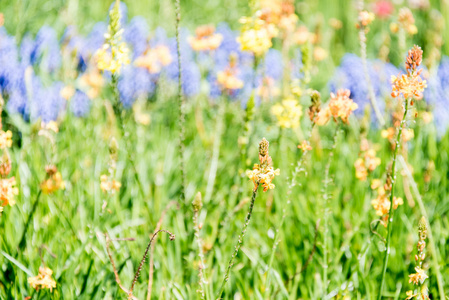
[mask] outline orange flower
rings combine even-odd
[[[11,205],[11,206],[15,204],[15,200],[14,198],[19,192],[18,188],[16,186],[16,182],[15,177],[10,177],[12,178],[0,179],[0,198],[1,204],[2,206]]]
[[[40,267],[39,269],[39,273],[37,276],[28,278],[28,282],[33,289],[37,290],[46,288],[49,289],[51,293],[53,288],[56,288],[56,284],[55,280],[51,277],[53,272],[51,269],[44,267]]]
[[[353,100],[349,98],[350,94],[350,90],[344,89],[338,90],[336,95],[331,92],[331,98],[329,104],[325,109],[321,110],[317,117],[316,122],[317,125],[323,125],[327,123],[332,116],[336,122],[338,117],[343,121],[341,122],[348,124],[348,119],[350,115],[354,110],[358,108],[357,104],[353,102]]]
[[[193,50],[198,51],[208,51],[217,49],[220,45],[223,39],[223,37],[221,34],[215,33],[215,27],[210,25],[205,25],[197,28],[195,32],[196,32],[196,37],[188,37],[188,41]]]

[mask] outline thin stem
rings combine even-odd
[[[323,244],[323,294],[322,298],[325,299],[328,289],[328,240],[329,224],[328,226],[329,220],[329,200],[330,198],[328,188],[329,190],[329,183],[331,182],[330,173],[330,169],[337,143],[339,128],[340,130],[340,125],[338,124],[335,131],[331,151],[329,154],[328,162],[325,169],[325,175],[323,192],[324,204],[324,221]]]
[[[199,211],[195,210],[193,215],[194,233],[198,248],[198,255],[200,260],[199,263],[198,271],[199,283],[200,289],[199,287],[198,293],[200,294],[200,298],[203,299],[205,298],[204,286],[206,282],[205,277],[206,277],[205,270],[205,258],[204,254],[202,241],[200,235],[200,230],[198,222],[198,217]]]
[[[220,290],[217,296],[217,299],[221,299],[221,297],[224,291],[225,285],[229,279],[229,275],[230,271],[233,266],[235,257],[238,255],[239,250],[242,246],[244,237],[251,218],[254,205],[259,185],[258,183],[253,189],[251,201],[248,213],[243,226],[236,245],[235,244],[235,249],[232,255],[227,268]]]
[[[428,223],[427,229],[431,255],[432,257],[432,264],[436,274],[439,293],[440,299],[444,300],[445,295],[444,286],[444,282],[439,266],[437,252],[430,223],[424,203],[419,191],[418,187],[413,177],[411,172],[408,167],[404,158],[401,154],[399,158],[402,167],[405,172],[414,193],[420,209],[422,216],[424,216]]]
[[[288,185],[287,195],[287,199],[279,225],[276,230],[273,244],[270,256],[267,272],[266,286],[265,293],[266,298],[268,298],[270,294],[270,290],[271,286],[270,284],[271,278],[271,270],[274,259],[275,252],[277,247],[279,243],[278,238],[279,240],[280,229],[281,229],[286,218],[287,213],[287,209],[291,202],[291,195],[293,188],[297,185],[296,180],[297,176],[304,170],[303,166],[306,158],[309,151],[305,148],[301,157],[298,161],[292,173],[290,182]],[[313,121],[308,135],[307,140],[310,140],[315,123]]]
[[[210,200],[212,195],[215,182],[218,165],[218,161],[219,157],[220,149],[221,136],[223,128],[223,121],[225,106],[225,99],[221,99],[220,105],[218,113],[216,128],[214,135],[215,135],[213,147],[213,151],[211,164],[209,172],[208,180],[206,190],[205,201],[203,202],[208,203]]]
[[[120,100],[120,95],[118,89],[118,77],[116,74],[112,74],[111,78],[111,82],[115,99],[113,106],[114,113],[116,117],[118,127],[123,138],[125,142],[125,146],[128,158],[128,160],[131,164],[132,170],[134,174],[135,179],[138,185],[140,195],[141,195],[142,199],[145,199],[145,194],[142,183],[139,176],[134,158],[131,151],[128,138],[127,139],[128,134],[127,133],[124,125],[123,114],[123,106]]]
[[[153,242],[150,253],[149,268],[149,276],[148,285],[147,300],[151,300],[152,290],[153,281],[154,265],[154,251],[155,245]],[[173,204],[174,205],[178,203],[179,202],[174,201],[170,201],[167,205],[161,214],[160,218],[157,224],[156,228],[154,232],[155,233],[160,230],[165,216],[167,212]]]
[[[369,74],[368,69],[367,61],[366,40],[365,26],[360,26],[359,33],[359,37],[361,53],[361,57],[365,79],[367,84],[369,99],[377,118],[382,128],[385,124],[385,121],[377,105],[374,91]],[[359,0],[359,12],[363,10],[363,0]]]
[[[112,254],[110,250],[110,242],[111,240],[108,233],[105,233],[106,244],[106,248],[109,259],[113,268],[113,270],[115,277],[116,282],[121,289],[127,294],[129,294],[129,292],[122,284],[119,276],[118,271],[116,267],[115,262],[113,258]]]
[[[146,248],[142,259],[136,272],[130,289],[128,295],[129,299],[133,298],[132,294],[133,290],[138,279],[144,263],[147,257],[149,250],[151,247],[152,243],[157,236],[160,232],[164,232],[168,234],[170,238],[170,240],[174,240],[175,239],[175,235],[170,232],[166,230],[161,229],[157,231],[156,231],[151,238]]]
[[[385,280],[385,276],[387,268],[389,255],[390,251],[391,237],[392,228],[394,219],[394,188],[396,180],[396,175],[395,173],[397,156],[398,150],[400,147],[403,128],[406,121],[406,117],[408,112],[409,99],[405,99],[404,112],[402,120],[401,120],[397,137],[394,151],[393,156],[393,160],[391,174],[391,184],[390,205],[387,230],[386,250],[385,252],[383,268],[380,287],[378,297],[377,299],[380,300],[382,297],[382,292],[384,288]]]
[[[32,208],[29,215],[26,223],[25,224],[24,230],[21,237],[20,241],[18,245],[18,250],[20,253],[20,250],[24,248],[26,244],[26,236],[27,230],[34,214],[37,209],[37,206],[39,202],[42,192],[42,190],[40,189],[33,204]]]
[[[185,151],[185,112],[184,110],[185,102],[182,91],[182,70],[181,61],[180,38],[180,23],[181,17],[180,4],[180,0],[175,0],[176,18],[176,32],[177,50],[178,72],[178,105],[179,113],[178,117],[179,125],[179,146],[180,164],[181,186],[181,195],[180,199],[184,206],[185,202],[186,179],[185,172],[185,159],[184,155]]]

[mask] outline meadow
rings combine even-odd
[[[0,3],[0,299],[449,299],[449,43],[449,2],[432,0],[250,0],[163,0],[159,1],[13,0]]]

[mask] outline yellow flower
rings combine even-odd
[[[409,277],[409,283],[412,283],[416,285],[423,284],[424,282],[428,277],[428,276],[423,269],[418,266],[415,268],[416,273],[410,274]]]
[[[271,109],[272,114],[277,118],[278,124],[281,128],[290,128],[294,129],[300,127],[300,118],[302,115],[302,107],[297,100],[292,97],[288,97],[279,104],[273,105]]]
[[[234,90],[241,89],[244,85],[243,81],[239,79],[236,75],[236,70],[231,68],[229,68],[224,71],[218,72],[217,75],[217,82],[221,89],[226,90]]]
[[[359,13],[357,27],[359,29],[367,26],[374,21],[375,17],[374,13],[366,11],[362,11]]]
[[[65,183],[62,179],[62,177],[61,173],[56,171],[57,172],[52,171],[48,173],[48,178],[41,183],[41,188],[43,193],[46,194],[51,194],[58,190],[66,188],[65,187]]]
[[[105,175],[101,175],[100,179],[101,181],[100,186],[103,192],[114,194],[115,192],[120,190],[121,184],[120,182],[115,180],[116,179],[110,179],[107,175],[103,174]]]
[[[204,25],[206,26],[201,26],[196,29],[196,37],[189,36],[188,41],[193,50],[198,51],[209,51],[217,49],[220,45],[224,37],[220,34],[215,33],[215,27],[210,25]]]
[[[412,35],[417,34],[418,30],[415,24],[415,20],[412,13],[409,8],[404,7],[399,10],[398,16],[398,20],[399,24],[408,34]]]
[[[46,289],[44,288],[50,289],[50,292],[52,292],[52,289],[56,288],[56,284],[55,280],[51,277],[53,272],[51,269],[44,267],[40,267],[39,269],[39,273],[37,276],[28,278],[28,282],[33,289],[37,290],[42,289]]]
[[[247,170],[246,173],[249,178],[254,184],[254,189],[257,189],[260,185],[263,187],[263,191],[265,192],[270,189],[274,189],[275,185],[271,183],[275,176],[281,175],[279,169],[274,170],[272,166],[272,161],[269,155],[268,150],[269,144],[267,140],[263,138],[259,145],[259,160],[260,164],[254,164],[253,170]]]
[[[70,85],[67,85],[63,87],[60,92],[61,97],[65,99],[65,100],[69,100],[75,93],[75,89],[74,87]]]
[[[237,40],[241,45],[241,49],[244,51],[248,51],[252,52],[256,56],[261,56],[265,54],[272,46],[272,38],[278,34],[274,25],[268,23],[260,18],[261,13],[257,12],[255,17],[244,17],[240,19],[240,23],[244,25],[243,26],[241,33]]]
[[[395,133],[395,129],[392,127],[389,128],[385,130],[382,130],[381,133],[382,138],[388,139],[389,140],[393,140]]]
[[[312,148],[307,140],[305,140],[301,143],[302,144],[297,146],[299,147],[297,148],[302,149],[303,152],[312,150]]]
[[[0,196],[1,206],[11,205],[11,206],[15,204],[15,200],[14,198],[19,192],[18,188],[16,186],[16,182],[15,177],[10,177],[12,178],[0,179]]]
[[[147,49],[142,56],[138,57],[134,62],[135,66],[144,68],[148,70],[152,74],[156,74],[161,72],[162,67],[169,65],[173,59],[167,46],[163,45],[159,45],[154,48]]]
[[[95,55],[96,60],[98,69],[105,71],[109,71],[113,74],[119,73],[122,66],[130,63],[129,54],[129,50],[126,44],[122,40],[123,30],[120,25],[120,14],[119,5],[120,1],[116,1],[116,2],[110,12],[109,22],[108,33],[105,34],[105,42],[102,48],[97,51]]]
[[[12,133],[10,130],[6,131],[0,130],[0,149],[4,149],[9,148],[12,146]]]
[[[391,96],[395,98],[402,94],[405,99],[408,99],[412,97],[420,98],[422,97],[422,93],[427,86],[426,80],[422,80],[420,76],[420,72],[414,72],[408,76],[404,74],[398,77],[394,76],[394,74],[391,78],[392,86],[392,91]]]

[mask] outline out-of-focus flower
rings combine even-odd
[[[343,24],[344,23],[340,20],[335,18],[331,18],[330,20],[329,18],[329,24],[333,29],[338,30],[342,28]]]
[[[354,165],[356,172],[356,178],[362,181],[366,180],[369,173],[374,171],[381,163],[381,159],[376,156],[376,151],[370,147],[368,140],[363,139],[361,145],[361,150],[360,157],[355,161]]]
[[[60,92],[61,97],[65,99],[65,100],[69,100],[75,93],[75,89],[74,87],[70,85],[67,85],[63,87]]]
[[[84,90],[86,90],[88,95],[90,99],[94,99],[97,98],[100,94],[102,88],[103,88],[105,81],[103,77],[99,72],[99,71],[95,69],[91,69],[80,77],[80,83]]]
[[[316,46],[318,47],[314,47],[313,52],[313,54],[314,60],[318,62],[323,60],[328,57],[328,53],[324,48],[320,47]]]
[[[6,131],[0,130],[0,149],[4,149],[9,148],[12,146],[12,132],[9,130]]]
[[[172,57],[170,51],[168,47],[164,45],[157,45],[156,47],[147,49],[142,56],[137,57],[134,63],[135,66],[147,69],[151,74],[156,74],[161,72],[162,68],[172,63],[173,58]]]
[[[4,24],[4,17],[3,13],[0,13],[0,26],[1,28]]]
[[[100,178],[101,181],[100,186],[103,192],[108,193],[115,193],[115,192],[120,190],[121,184],[120,182],[115,180],[116,179],[110,179],[107,174],[103,174]]]
[[[342,122],[347,124],[349,121],[348,119],[351,113],[358,108],[358,105],[350,99],[350,91],[346,89],[341,89],[337,91],[337,94],[331,93],[331,98],[327,107],[321,110],[317,117],[315,121],[317,125],[325,125],[332,116],[336,122],[339,117]]]
[[[298,148],[302,150],[304,152],[312,150],[312,146],[310,145],[309,141],[305,140],[299,145],[298,144]]]
[[[55,166],[51,165],[50,165],[46,167],[47,178],[41,183],[41,189],[44,194],[51,194],[58,190],[64,189],[65,187],[65,182],[63,181],[61,173],[59,172]]]
[[[52,72],[57,70],[60,66],[62,61],[58,38],[54,29],[48,26],[43,26],[39,31],[36,36],[34,47],[31,53],[31,63],[35,64],[39,64],[46,72]]]
[[[2,201],[1,206],[11,205],[11,206],[15,204],[15,196],[18,195],[19,191],[17,187],[16,186],[16,181],[14,177],[10,177],[12,178],[8,178],[0,179],[0,200]]]
[[[418,31],[418,30],[415,24],[415,20],[412,13],[409,8],[404,7],[399,10],[398,15],[398,20],[399,26],[403,28],[407,33],[411,35],[415,35]]]
[[[391,204],[387,193],[384,187],[383,188],[382,186],[377,188],[377,197],[371,201],[371,203],[376,212],[377,216],[381,216],[384,221],[384,226],[387,226],[388,220],[388,216]],[[401,198],[394,197],[393,204],[393,208],[397,210],[398,206],[403,204],[403,199]]]
[[[299,127],[300,123],[300,118],[302,115],[302,107],[296,99],[290,96],[285,99],[280,103],[273,105],[271,109],[271,113],[277,118],[278,124],[281,128],[290,128],[295,129]]]
[[[377,16],[380,18],[387,18],[392,14],[394,9],[394,5],[388,0],[378,0],[380,1],[376,1],[373,6],[373,10],[376,16]]]
[[[253,53],[256,57],[261,56],[267,52],[272,46],[271,39],[278,34],[275,27],[273,24],[269,24],[265,21],[260,18],[260,12],[257,12],[255,16],[251,17],[244,17],[239,20],[242,25],[241,33],[237,40],[241,45],[241,49],[244,51],[249,51]]]
[[[148,47],[149,32],[149,28],[147,22],[145,18],[140,16],[135,16],[125,28],[123,36],[127,44],[131,46],[134,59],[142,55]]]
[[[313,43],[314,41],[314,34],[310,32],[306,26],[303,25],[298,27],[293,36],[293,39],[295,43],[299,45],[303,45],[309,42]]]
[[[53,272],[50,268],[44,267],[40,267],[39,269],[39,273],[37,276],[28,278],[28,282],[32,288],[36,290],[43,289],[49,289],[51,293],[53,289],[56,288],[56,283],[55,281],[52,277]]]
[[[215,27],[211,25],[204,25],[200,26],[195,30],[196,36],[192,37],[191,35],[188,39],[188,41],[193,50],[198,51],[209,51],[217,49],[220,45],[223,39],[222,35],[218,33],[215,33]]]
[[[365,11],[360,11],[358,17],[358,22],[356,25],[357,28],[360,29],[364,28],[371,24],[374,21],[375,17],[374,13],[370,12],[363,10]]]
[[[103,71],[109,71],[113,74],[119,73],[123,65],[126,65],[130,63],[129,50],[125,42],[122,41],[123,30],[120,23],[120,1],[116,1],[109,14],[110,20],[107,34],[105,34],[105,42],[102,48],[95,53],[98,68]]]
[[[90,109],[91,101],[87,95],[83,91],[77,90],[76,91],[71,99],[70,106],[71,110],[76,117],[82,117],[86,115],[89,111]]]

